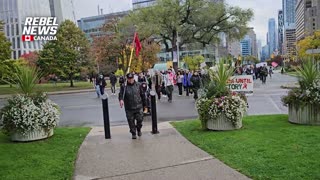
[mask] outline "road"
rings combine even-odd
[[[62,126],[103,126],[102,113],[102,104],[101,99],[96,98],[96,95],[92,92],[87,93],[68,94],[60,95],[51,95],[50,98],[60,106],[62,111],[61,119],[59,125]],[[260,80],[256,80],[254,86],[254,95],[249,97],[248,98],[249,107],[248,111],[248,115],[275,114],[287,114],[287,108],[282,105],[281,101],[281,97],[286,94],[288,90],[279,88],[281,85],[289,83],[296,82],[296,78],[289,76],[275,73],[271,79],[268,77],[266,85],[262,85]],[[176,91],[175,92],[172,103],[168,103],[166,98],[162,98],[162,100],[157,102],[158,120],[161,121],[168,121],[177,120],[192,119],[197,117],[197,113],[195,109],[194,100],[190,97],[183,96],[179,97]],[[117,96],[110,95],[109,97],[110,125],[119,125],[126,124],[126,119],[124,110],[119,107]],[[5,100],[1,98],[0,103],[0,107],[4,106]],[[150,116],[145,121],[150,123]],[[111,94],[109,90],[106,93]],[[177,90],[176,86],[174,90]]]

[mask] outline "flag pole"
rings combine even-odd
[[[130,57],[128,67],[127,72],[126,74],[130,73],[130,69],[132,61],[133,55],[134,46],[134,42],[136,37],[136,33],[135,31],[133,40],[132,44]],[[127,84],[127,77],[125,74],[125,85],[123,94],[123,98],[122,99],[124,100],[126,90]]]
[[[127,71],[127,75],[130,71],[131,65],[133,56],[134,46],[134,42],[136,37],[136,33],[135,31],[133,40],[132,44],[130,57]]]

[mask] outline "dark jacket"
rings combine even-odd
[[[200,82],[201,80],[199,75],[193,75],[190,80],[192,82],[193,86],[193,88],[198,89],[200,88]]]
[[[111,74],[110,77],[110,83],[113,85],[115,85],[117,81],[117,77],[113,74]]]
[[[121,86],[120,92],[119,95],[119,101],[121,100],[125,100],[124,101],[125,110],[139,110],[143,108],[146,104],[146,100],[144,92],[143,92],[141,84],[137,82],[133,83],[135,84],[128,84],[125,88],[125,85]],[[125,91],[125,96],[124,94]]]

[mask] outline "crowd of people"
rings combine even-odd
[[[137,73],[133,72],[128,74],[125,76],[116,77],[114,73],[110,74],[109,78],[111,86],[111,91],[112,95],[116,95],[116,83],[119,82],[120,86],[119,95],[118,97],[121,108],[125,108],[127,118],[132,139],[136,139],[142,135],[141,131],[143,118],[144,114],[150,112],[150,91],[153,90],[156,92],[159,102],[165,96],[170,104],[173,100],[173,93],[174,87],[177,87],[179,96],[183,95],[188,96],[192,93],[194,100],[198,99],[198,90],[201,88],[204,78],[200,71],[180,70],[176,72],[172,67],[167,70],[159,71],[155,70],[152,76],[148,73]],[[273,71],[271,66],[269,70],[265,64],[263,67],[245,66],[236,68],[234,75],[252,75],[254,79],[261,79],[262,83],[265,84],[268,74],[271,79]],[[99,75],[94,82],[98,97],[102,96],[104,94],[104,90],[107,84],[104,75]]]
[[[198,98],[198,90],[200,89],[202,81],[201,80],[201,71],[179,70],[176,72],[172,67],[166,70],[159,71],[155,70],[152,76],[148,73],[142,72],[138,73],[132,72],[133,77],[135,81],[140,83],[146,86],[145,91],[149,90],[154,90],[157,94],[158,100],[161,100],[161,97],[165,97],[171,103],[173,99],[172,96],[175,86],[178,90],[178,95],[181,96],[185,93],[185,96],[190,96],[192,93],[195,100]],[[262,84],[266,84],[266,80],[269,75],[272,79],[273,70],[272,66],[268,68],[266,65],[258,67],[252,65],[250,66],[245,66],[236,68],[234,75],[252,75],[254,79],[260,79],[262,82]],[[94,80],[95,87],[97,94],[98,98],[104,95],[105,88],[107,84],[104,75],[98,75]],[[116,95],[116,87],[117,81],[121,87],[125,82],[125,76],[118,77],[112,72],[109,77],[111,87],[111,91],[112,95]]]
[[[237,68],[234,74],[235,76],[238,75],[252,75],[253,77],[253,79],[260,79],[262,82],[262,84],[266,84],[266,80],[269,75],[271,79],[272,78],[273,70],[273,68],[271,67],[268,68],[267,65],[262,66],[258,67],[257,67],[253,65],[249,65],[251,66],[247,66],[239,67]]]

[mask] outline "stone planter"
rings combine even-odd
[[[320,125],[320,107],[318,107],[310,105],[306,105],[302,106],[290,104],[289,107],[289,122],[297,124],[312,125]]]
[[[45,139],[52,136],[54,133],[53,129],[49,130],[50,131],[45,131],[45,129],[41,129],[43,130],[35,130],[30,132],[25,135],[22,134],[17,132],[11,135],[11,139],[12,141],[25,142],[38,140]]]
[[[207,128],[210,130],[217,130],[221,131],[228,130],[233,130],[240,129],[242,126],[242,118],[241,121],[236,125],[238,126],[234,126],[231,121],[228,120],[225,116],[226,115],[222,115],[215,119],[211,119],[207,121]]]

